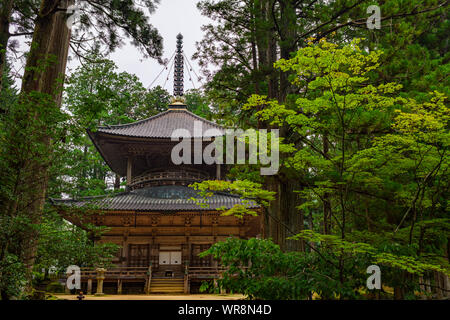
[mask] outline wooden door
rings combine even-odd
[[[175,251],[171,252],[167,251],[161,251],[159,254],[159,264],[162,265],[180,265],[181,263],[181,257],[182,259],[181,251]]]
[[[159,255],[159,265],[166,265],[170,264],[170,252],[160,252]]]
[[[178,252],[171,252],[170,255],[170,264],[174,265],[178,265],[181,264],[181,251],[176,251]]]

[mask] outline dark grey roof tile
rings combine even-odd
[[[113,196],[97,197],[93,197],[78,199],[51,199],[54,205],[80,208],[83,207],[89,207],[100,210],[119,210],[154,211],[186,211],[193,210],[200,211],[214,210],[223,207],[230,209],[236,204],[243,204],[250,208],[257,208],[258,206],[255,202],[251,201],[247,202],[234,195],[222,193],[217,193],[213,196],[202,201],[209,206],[203,208],[190,198],[200,198],[193,189],[183,186],[161,186],[134,190],[130,192],[118,194]]]
[[[191,138],[206,137],[213,137],[223,135],[224,131],[223,128],[213,122],[204,119],[185,109],[170,109],[150,118],[132,123],[121,125],[115,125],[99,127],[96,132],[106,133],[114,135],[147,138],[170,138],[176,129],[184,129],[188,130]],[[194,135],[194,121],[199,121],[202,125],[202,130],[201,135],[197,134]],[[211,131],[206,132],[211,129],[215,129],[215,133]],[[218,134],[220,131],[222,134]]]

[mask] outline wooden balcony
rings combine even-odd
[[[171,171],[154,172],[156,171],[143,173],[143,174],[133,177],[129,186],[131,189],[142,188],[140,187],[170,184],[174,182],[180,182],[180,181],[188,183],[198,182],[210,179],[210,177],[207,173],[188,170],[175,170]]]
[[[180,275],[182,277],[153,277],[154,273],[151,266],[147,267],[125,267],[113,268],[109,270],[103,269],[81,268],[81,281],[87,284],[87,293],[92,294],[93,282],[96,281],[97,285],[97,294],[103,294],[103,282],[113,282],[117,283],[117,293],[122,294],[122,284],[128,282],[139,282],[143,283],[144,292],[147,294],[157,292],[161,292],[161,290],[175,290],[179,291],[182,283],[182,290],[185,294],[190,292],[190,285],[192,281],[218,280],[226,269],[221,267],[184,267],[184,274]],[[163,285],[165,280],[167,283],[170,279],[171,283],[165,288]],[[64,280],[68,279],[65,276]],[[175,284],[177,285],[175,289]]]
[[[116,280],[121,279],[126,280],[141,279],[145,280],[149,274],[149,268],[145,267],[120,267],[107,270],[104,272],[105,280]],[[226,269],[218,267],[186,267],[187,275],[193,278],[205,278],[203,279],[212,278],[217,278]],[[89,279],[96,279],[98,273],[95,269],[91,268],[81,268],[81,277],[82,281]]]
[[[104,271],[105,280],[116,280],[121,279],[128,280],[141,279],[145,280],[148,274],[149,268],[145,267],[121,267],[119,268],[115,268],[108,270]],[[98,273],[95,269],[89,268],[81,268],[81,279],[83,280],[92,279],[96,279]]]

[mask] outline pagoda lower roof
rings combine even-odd
[[[207,120],[198,116],[184,108],[169,108],[169,110],[149,118],[129,124],[119,125],[114,125],[98,127],[95,133],[89,133],[91,134],[102,133],[117,136],[144,138],[160,138],[170,139],[174,131],[178,129],[183,129],[188,131],[190,135],[178,135],[178,137],[197,138],[210,138],[223,135],[223,128],[213,122]],[[194,124],[196,120],[201,124],[201,131],[197,132],[194,131]]]
[[[253,201],[246,201],[235,195],[224,193],[214,193],[213,196],[202,199],[194,189],[183,186],[158,186],[129,191],[110,196],[104,196],[88,197],[77,199],[50,199],[53,205],[61,207],[78,208],[83,208],[95,210],[124,211],[206,211],[215,210],[220,208],[229,209],[238,204],[244,205],[248,208],[256,208],[260,207]],[[201,205],[191,198],[199,199],[203,205]]]

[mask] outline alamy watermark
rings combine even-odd
[[[379,6],[375,5],[370,5],[367,9],[366,13],[370,14],[372,15],[368,17],[366,24],[367,24],[367,28],[371,30],[376,29],[381,29],[381,10]]]
[[[192,135],[188,129],[177,129],[172,132],[171,141],[181,141],[172,149],[171,156],[171,160],[175,165],[188,164],[200,164],[204,163],[209,165],[214,164],[259,164],[264,166],[260,168],[260,175],[275,175],[279,169],[279,129],[274,129],[270,130],[264,129],[257,130],[253,129],[244,130],[240,129],[228,129],[224,132],[218,129],[210,129],[203,131],[203,123],[200,121],[194,121],[194,131]],[[204,147],[204,142],[212,142]],[[223,154],[225,144],[226,155]],[[248,153],[245,151],[248,144]],[[237,154],[235,157],[235,145]]]
[[[367,268],[366,273],[371,274],[368,278],[366,284],[368,289],[371,290],[377,289],[381,289],[381,271],[379,266],[375,265],[372,265]]]
[[[69,290],[78,289],[76,290],[81,289],[81,268],[75,265],[72,265],[67,268],[66,272],[67,276],[66,285]]]

